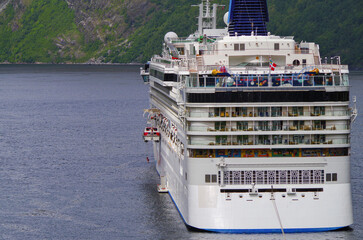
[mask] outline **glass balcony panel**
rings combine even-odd
[[[193,117],[204,118],[208,118],[210,116],[208,112],[203,112],[193,111],[189,113],[189,117]]]
[[[348,74],[343,74],[343,86],[349,86],[349,78]]]
[[[216,87],[220,88],[227,87],[269,87],[268,81],[271,81],[271,87],[285,87],[289,86],[298,87],[307,87],[338,86],[349,86],[349,79],[347,75],[343,75],[342,78],[338,75],[330,76],[332,75],[317,75],[313,76],[308,74],[301,74],[297,75],[271,75],[270,80],[268,75],[259,75],[225,76],[201,76],[198,78],[197,76],[185,77],[187,87],[194,88],[199,88]],[[204,66],[205,70],[213,70],[219,67],[216,66]]]
[[[282,107],[272,107],[271,110],[271,116],[274,117],[281,117],[282,115]]]
[[[197,131],[201,132],[212,131],[212,128],[207,127],[203,126],[205,127],[199,126],[191,126],[187,129],[190,131]]]

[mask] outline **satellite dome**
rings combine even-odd
[[[168,39],[173,39],[178,38],[178,35],[174,32],[168,32],[164,37],[164,41],[167,42],[168,42]]]
[[[229,21],[229,12],[226,12],[223,19],[224,19],[225,24],[228,26],[229,24],[228,19]]]

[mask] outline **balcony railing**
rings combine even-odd
[[[232,126],[234,127],[227,126],[223,128],[215,129],[217,128],[204,126],[203,127],[197,126],[192,126],[188,127],[188,131],[195,132],[213,132],[218,133],[233,132],[238,133],[245,132],[268,131],[292,131],[296,132],[317,131],[339,131],[350,130],[350,125],[344,124],[333,124],[335,125],[325,126],[312,126],[306,125],[296,126],[292,125],[284,126],[266,126],[250,125],[246,127],[238,127]]]
[[[199,78],[193,77],[187,77],[186,86],[189,88],[208,88],[212,87],[219,88],[255,88],[278,87],[314,87],[337,86],[348,86],[350,81],[341,79],[339,75],[333,76],[328,75],[320,76],[311,76],[303,74],[297,74],[295,75],[274,75],[270,77],[268,75],[260,76],[250,76],[252,77],[244,76],[236,76],[204,77],[200,76]]]
[[[180,56],[180,59],[173,59],[171,55],[168,57],[161,57],[156,55],[152,57],[151,62],[163,65],[166,68],[177,68],[184,71],[194,70],[205,71],[211,71],[215,69],[218,69],[222,66],[218,65],[200,65],[197,60],[195,56]],[[340,70],[348,71],[349,69],[347,65],[343,65],[332,63],[331,64],[325,63],[327,64],[314,65],[310,65],[302,64],[297,66],[291,65],[282,66],[278,66],[275,68],[275,72],[284,71],[291,71],[299,73],[306,69],[312,69],[316,68],[322,71],[326,70],[331,71],[342,71]],[[233,65],[225,66],[231,73],[244,71],[248,75],[252,74],[256,74],[256,71],[264,72],[268,74],[270,70],[269,66],[252,66],[246,65]],[[206,54],[210,52],[207,50],[202,51],[202,55],[208,55]],[[190,41],[188,40],[181,40],[181,42]],[[200,56],[198,57],[204,57]]]
[[[310,145],[314,146],[319,145],[345,145],[350,143],[349,139],[348,137],[335,139],[316,139],[312,138],[306,139],[301,139],[297,140],[292,137],[291,138],[275,139],[260,139],[252,138],[247,140],[241,139],[243,140],[232,139],[228,138],[228,139],[224,141],[220,141],[196,140],[194,141],[193,139],[189,140],[189,145],[194,146],[192,145],[201,146],[258,146],[266,146],[299,145],[299,146],[304,145]]]
[[[311,117],[332,116],[350,116],[350,111],[346,110],[332,110],[334,111],[327,110],[324,112],[305,111],[299,112],[293,112],[292,110],[286,111],[279,113],[271,113],[270,111],[264,112],[259,112],[254,110],[244,113],[237,113],[233,111],[226,111],[217,113],[213,112],[202,112],[192,111],[188,113],[187,117],[200,118],[245,118],[268,117],[277,117],[275,118],[282,117]]]

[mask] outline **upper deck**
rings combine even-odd
[[[180,38],[176,36],[166,39],[166,44],[162,56],[155,56],[151,59],[150,70],[150,75],[160,80],[162,85],[172,86],[174,82],[185,82],[187,88],[213,88],[234,87],[238,88],[259,87],[265,88],[286,87],[310,88],[319,87],[345,87],[349,86],[348,74],[349,70],[347,65],[341,65],[339,56],[324,60],[320,59],[319,45],[307,42],[298,43],[291,37],[281,37],[272,35],[262,36],[252,36],[229,36],[209,37],[205,35],[198,38],[194,36],[187,38]]]
[[[273,72],[269,67],[263,66],[223,66],[228,70],[224,73],[214,74],[214,71],[221,68],[216,65],[206,65],[200,66],[192,60],[181,59],[177,60],[154,57],[152,60],[152,68],[150,72],[151,77],[160,84],[164,86],[177,86],[179,82],[183,82],[188,90],[196,91],[197,90],[211,90],[217,88],[221,90],[229,88],[238,89],[249,89],[282,90],[282,88],[301,90],[314,89],[321,88],[330,89],[330,91],[347,91],[349,86],[348,66],[336,64],[327,64],[304,66],[277,66]]]
[[[210,16],[215,21],[215,8],[212,15],[205,13],[202,3],[200,7],[201,13],[198,31],[186,38],[179,38],[176,33],[170,32],[166,34],[164,39],[165,43],[161,56],[154,56],[150,63],[150,80],[156,82],[165,87],[172,87],[192,93],[207,93],[235,91],[316,91],[335,92],[349,92],[348,66],[341,64],[340,57],[336,57],[321,59],[319,45],[312,42],[296,42],[292,36],[283,37],[272,35],[268,32],[263,33],[254,31],[230,32],[231,22],[226,22],[228,28],[220,29],[215,29],[211,26],[206,27],[201,16]],[[242,19],[236,15],[234,20],[234,12],[229,12],[230,21],[241,24]],[[268,16],[264,17],[258,17],[259,20],[268,21]],[[210,8],[207,3],[206,9]]]

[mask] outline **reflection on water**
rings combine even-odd
[[[151,146],[142,142],[141,135],[145,122],[142,116],[143,109],[148,107],[148,90],[139,76],[137,66],[36,66],[28,65],[22,66],[2,65],[0,69],[0,182],[0,239],[283,239],[281,234],[263,235],[230,235],[190,232],[186,228],[176,209],[168,195],[158,194],[155,187],[159,180],[153,164],[145,162],[148,155],[151,159]],[[352,176],[355,223],[350,231],[309,234],[288,234],[285,239],[359,239],[363,234],[363,212],[360,206],[363,202],[361,170],[363,162],[358,150],[363,144],[358,140],[362,138],[362,118],[359,116],[353,128],[352,141]],[[358,101],[363,101],[363,74],[357,73],[351,75],[352,95],[357,95],[359,111],[363,113],[362,106]]]

